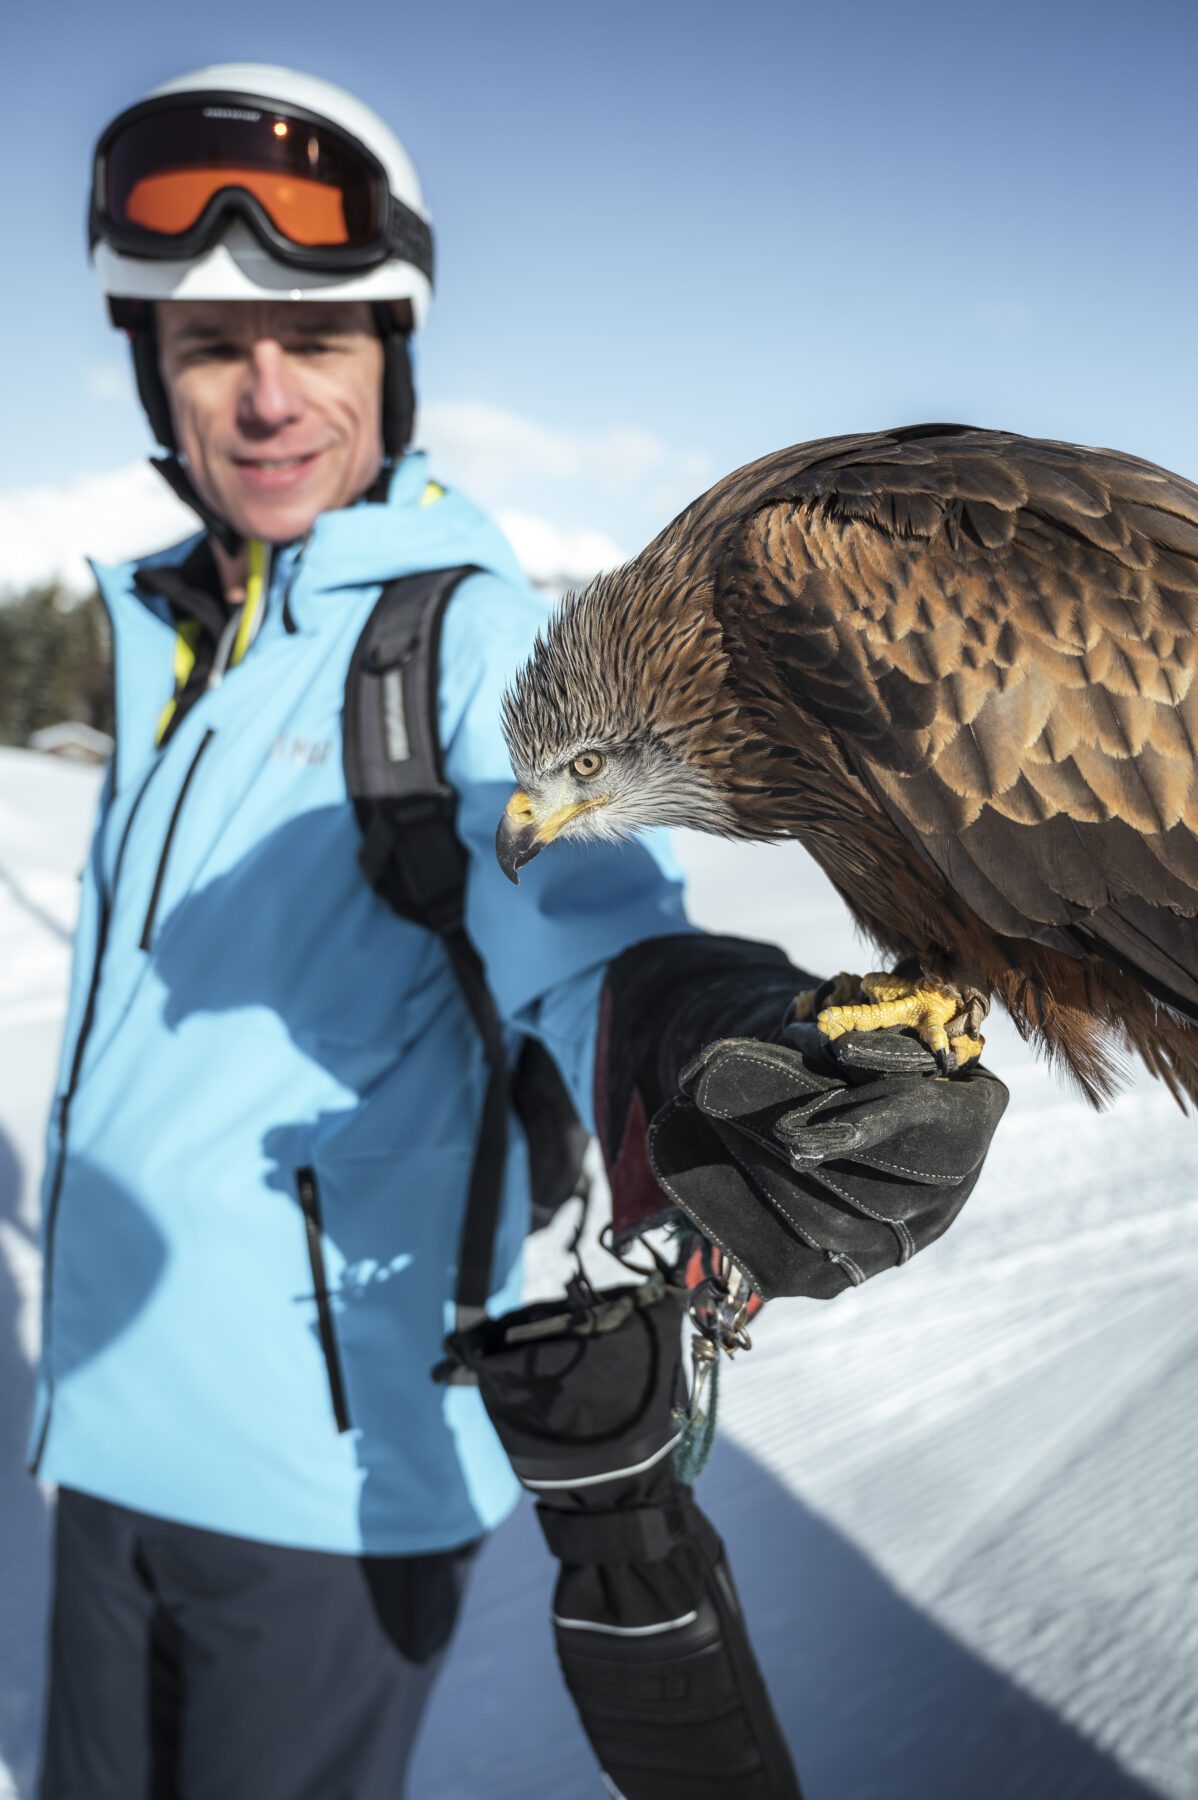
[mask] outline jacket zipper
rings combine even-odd
[[[334,1417],[338,1433],[352,1429],[347,1403],[340,1356],[335,1333],[323,1251],[323,1235],[318,1186],[314,1169],[305,1167],[298,1170],[296,1178],[300,1205],[304,1220],[307,1246],[317,1312],[318,1335],[325,1363]]]
[[[292,595],[311,536],[310,529],[299,545],[295,555],[285,588],[281,615],[284,628],[289,635],[295,634],[298,628],[291,606]]]
[[[100,891],[95,954],[85,1005],[59,1110],[58,1155],[54,1178],[46,1210],[42,1308],[43,1330],[43,1363],[46,1373],[47,1402],[42,1428],[30,1465],[36,1476],[42,1459],[52,1411],[54,1384],[52,1362],[50,1354],[56,1224],[67,1159],[66,1153],[70,1113],[94,1019],[102,969],[117,888],[134,821],[149,786],[162,761],[154,761],[130,807],[115,859],[111,884]]]
[[[127,816],[114,864],[111,885],[101,892],[95,954],[83,1016],[59,1110],[58,1159],[46,1210],[43,1267],[42,1319],[43,1323],[43,1363],[46,1385],[46,1405],[41,1431],[30,1463],[32,1474],[38,1474],[44,1452],[53,1408],[54,1380],[50,1353],[56,1225],[66,1168],[69,1117],[95,1015],[102,969],[121,871],[135,818],[149,786],[164,759],[159,755],[146,775]],[[185,776],[168,825],[140,941],[141,949],[148,949],[170,849],[184,799],[200,761],[215,733],[210,727],[205,732]],[[113,765],[115,775],[118,748],[114,742]]]
[[[149,951],[156,914],[173,840],[187,794],[202,758],[215,735],[214,729],[209,727],[205,731],[184,777],[168,825],[155,875],[148,908],[138,946],[144,951]]]

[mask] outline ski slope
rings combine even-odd
[[[698,1496],[725,1536],[759,1651],[811,1800],[1197,1800],[1198,1786],[1198,1131],[1151,1082],[1137,1082],[1099,1118],[1038,1066],[1003,1021],[990,1021],[988,1060],[1009,1082],[1013,1098],[978,1189],[951,1233],[911,1264],[829,1304],[775,1304],[755,1325],[753,1350],[724,1374],[720,1437]],[[77,890],[97,774],[0,750],[0,1796],[33,1796],[46,1590],[47,1507],[22,1465],[37,1311],[36,1194]],[[485,1548],[450,1665],[434,1700],[409,1785],[413,1800],[598,1800],[601,1784],[553,1665],[547,1615],[553,1567],[525,1508]],[[862,962],[841,904],[797,848],[747,850],[691,839],[679,844],[701,923],[783,942],[798,962],[820,972]],[[546,1233],[534,1246],[529,1279],[542,1290],[556,1278],[561,1242]]]

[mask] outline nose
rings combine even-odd
[[[251,433],[276,433],[299,416],[303,409],[302,396],[287,354],[277,340],[257,339],[254,343],[239,404],[239,425]]]

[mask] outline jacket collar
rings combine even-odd
[[[223,598],[219,575],[207,536],[193,541],[183,560],[176,564],[159,564],[138,569],[135,586],[142,592],[162,598],[166,601],[175,620],[190,618],[198,620],[207,636],[215,643],[219,638],[228,617],[228,608]]]
[[[385,501],[363,501],[352,507],[322,514],[297,552],[290,584],[288,611],[299,630],[316,628],[329,605],[343,589],[373,586],[413,572],[471,563],[522,584],[523,578],[511,548],[496,526],[461,494],[430,483],[426,455],[419,451],[406,454],[396,466]]]

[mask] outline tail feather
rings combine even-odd
[[[1023,1037],[1033,1042],[1074,1080],[1088,1101],[1099,1111],[1119,1092],[1127,1080],[1129,1055],[1138,1056],[1148,1071],[1165,1085],[1183,1111],[1198,1107],[1198,1027],[1104,959],[1085,957],[1076,960],[1036,946],[1032,970],[1007,967],[995,972],[994,987]]]

